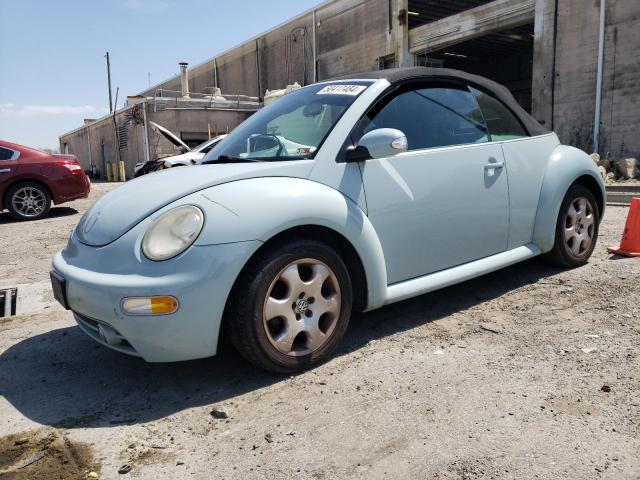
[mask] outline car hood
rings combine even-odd
[[[157,132],[166,138],[170,142],[175,146],[185,149],[187,153],[192,149],[186,145],[183,141],[170,131],[164,127],[155,123],[150,120],[149,124],[153,130]]]
[[[297,161],[199,165],[188,168],[179,168],[160,171],[131,180],[101,198],[86,212],[76,228],[76,236],[84,244],[97,247],[106,245],[116,240],[140,222],[156,211],[169,204],[192,193],[217,185],[243,179],[269,176],[307,178],[313,166],[313,160]]]
[[[193,151],[191,151],[186,153],[169,157],[162,158],[164,162],[168,161],[172,163],[186,162],[190,162],[192,160],[199,160],[203,158],[205,154]]]

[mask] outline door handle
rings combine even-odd
[[[10,168],[6,168],[4,169],[0,169],[0,173],[10,173],[11,171],[11,169]]]
[[[485,164],[484,169],[487,170],[496,169],[500,169],[504,167],[504,162],[500,162],[502,163],[493,163]]]

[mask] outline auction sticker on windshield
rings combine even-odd
[[[341,84],[339,85],[330,85],[326,86],[317,92],[317,95],[329,94],[338,95],[347,95],[356,96],[368,87],[361,85],[347,85]]]

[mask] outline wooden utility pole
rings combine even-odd
[[[108,82],[109,102],[109,109],[110,113],[112,113],[114,109],[112,98],[111,76],[110,71],[110,57],[109,52],[106,52],[105,59],[106,57],[107,69]]]

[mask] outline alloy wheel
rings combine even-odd
[[[270,285],[264,304],[263,313],[263,325],[269,341],[280,353],[290,356],[300,356],[312,353],[324,345],[334,331],[340,314],[341,304],[341,295],[340,288],[336,275],[328,266],[319,260],[306,258],[292,263],[281,270]]]
[[[28,186],[20,188],[16,191],[12,198],[12,205],[16,213],[27,218],[38,217],[47,207],[47,200],[45,194],[40,190],[33,187]]]
[[[576,198],[570,203],[565,216],[564,238],[569,253],[575,257],[580,257],[588,253],[593,242],[595,230],[594,211],[591,202],[586,198],[581,196]]]

